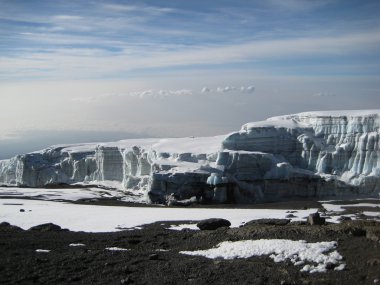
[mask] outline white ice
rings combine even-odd
[[[180,253],[188,255],[204,256],[208,258],[221,258],[225,259],[246,258],[257,256],[268,255],[276,262],[282,262],[289,259],[294,265],[305,265],[300,271],[307,271],[311,273],[318,272],[326,272],[327,268],[326,267],[329,263],[339,265],[341,264],[342,256],[335,250],[337,245],[335,241],[326,242],[308,243],[305,241],[297,241],[282,239],[262,239],[260,240],[246,240],[233,242],[229,241],[222,242],[215,247],[207,250],[189,251],[181,251]]]
[[[92,199],[117,197],[118,198],[125,197],[125,195],[122,191],[114,190],[110,190],[99,188],[94,187],[88,188],[65,188],[61,189],[33,188],[27,188],[5,187],[0,187],[0,197],[30,197],[35,199],[48,200],[59,200],[76,201],[82,199]]]

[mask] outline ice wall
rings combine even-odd
[[[126,140],[111,143],[66,145],[55,146],[36,152],[17,156],[8,160],[0,161],[0,183],[7,185],[38,187],[61,183],[87,183],[119,188],[134,193],[146,193],[152,202],[166,203],[168,199],[183,200],[193,197],[203,201],[223,203],[227,202],[248,203],[293,198],[313,198],[317,197],[355,195],[378,196],[380,188],[380,163],[379,148],[380,110],[366,110],[364,111],[345,111],[309,112],[270,118],[265,121],[249,123],[242,126],[240,131],[224,136],[203,138],[149,139]]]
[[[271,153],[278,157],[283,156],[284,162],[288,162],[295,168],[307,170],[325,178],[325,181],[334,181],[340,185],[356,186],[356,192],[376,195],[379,191],[380,185],[380,150],[379,146],[380,110],[370,110],[368,111],[350,111],[310,112],[271,118],[265,121],[246,124],[241,130],[228,136],[223,142],[223,148],[234,150],[245,150],[249,151],[258,150]],[[332,189],[331,194],[337,189]]]

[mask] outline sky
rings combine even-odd
[[[261,1],[227,0],[202,1],[198,0],[114,1],[83,0],[79,1],[0,0],[0,159],[55,144],[91,141],[111,141],[125,138],[151,137],[207,136],[227,133],[239,129],[242,124],[272,116],[307,111],[346,109],[380,109],[380,2],[357,0],[275,0]]]

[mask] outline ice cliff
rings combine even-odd
[[[131,194],[145,195],[150,202],[171,203],[191,198],[211,202],[223,203],[227,202],[248,203],[286,199],[355,196],[378,196],[380,189],[380,149],[379,145],[380,123],[380,110],[363,110],[361,111],[336,111],[308,112],[270,118],[264,121],[245,124],[240,131],[224,136],[197,138],[197,137],[162,139],[139,139],[97,144],[57,145],[40,151],[17,156],[7,160],[0,161],[0,183],[6,185],[36,187],[62,183],[71,184],[75,183],[94,184],[119,188]]]

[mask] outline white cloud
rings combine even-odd
[[[130,92],[122,94],[123,93],[111,94],[104,94],[96,96],[79,97],[75,97],[70,100],[72,101],[82,103],[92,103],[99,102],[105,100],[121,98],[133,98],[146,99],[144,98],[162,99],[167,97],[178,96],[183,96],[192,95],[193,93],[192,91],[187,89],[169,90],[159,90],[157,91],[149,89],[149,90],[138,91]]]
[[[329,92],[319,92],[312,95],[314,97],[335,97],[336,95],[336,94]]]
[[[255,87],[251,85],[246,87],[244,86],[243,86],[239,89],[243,92],[250,93],[253,93],[255,91]]]
[[[224,92],[222,93],[227,92],[236,91],[237,89],[236,87],[230,86],[226,86],[224,87],[217,87],[216,91],[219,92]]]
[[[112,93],[99,95],[95,96],[79,97],[75,97],[70,100],[72,101],[82,103],[94,103],[99,102],[105,100],[121,98],[137,98],[142,99],[149,98],[158,99],[162,99],[171,97],[188,96],[199,94],[199,93],[194,93],[192,90],[186,89],[164,90],[166,89],[155,90],[149,89],[148,90],[138,91],[123,93]],[[200,93],[205,94],[226,93],[234,92],[234,94],[239,93],[253,93],[255,89],[254,86],[243,86],[239,88],[232,86],[226,86],[224,87],[218,87],[214,90],[207,87],[203,87]]]
[[[54,21],[55,20],[62,21],[68,21],[79,20],[84,19],[80,16],[72,15],[55,15],[57,16],[53,16]]]
[[[217,87],[215,91],[219,93],[237,92],[246,93],[253,93],[255,89],[255,87],[250,85],[251,86],[242,86],[239,88],[233,86]]]
[[[146,5],[138,5],[140,6],[134,5],[114,4],[103,4],[102,7],[108,10],[115,12],[135,12],[144,13],[152,15],[159,15],[168,13],[172,13],[177,11],[177,9],[165,7],[152,6]]]

